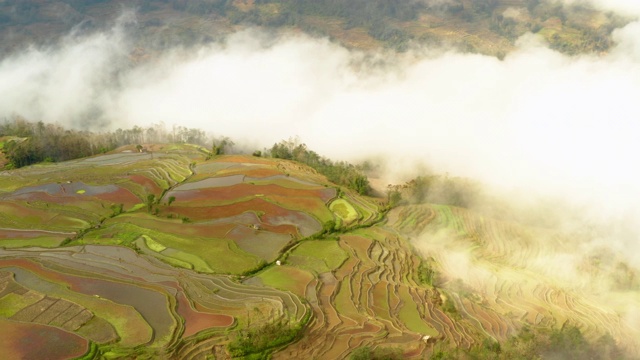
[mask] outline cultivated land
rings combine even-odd
[[[569,324],[578,328],[589,341],[608,333],[619,346],[637,355],[639,334],[624,321],[624,310],[639,305],[633,269],[589,261],[580,265],[595,281],[614,274],[621,284],[617,291],[600,292],[596,286],[577,285],[560,276],[542,272],[536,259],[571,251],[574,242],[560,233],[489,218],[461,208],[430,204],[397,206],[389,211],[384,199],[361,196],[331,183],[312,169],[292,161],[236,155],[211,156],[201,147],[178,144],[147,146],[155,151],[141,154],[125,147],[99,156],[55,164],[37,165],[0,173],[0,327],[5,330],[0,352],[12,358],[37,357],[56,343],[53,358],[167,358],[186,359],[228,358],[233,355],[331,359],[346,358],[357,348],[399,348],[403,358],[422,358],[453,349],[470,350],[489,341],[504,342],[527,326],[544,329],[560,329]]]

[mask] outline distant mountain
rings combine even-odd
[[[245,27],[257,26],[285,31],[301,31],[320,36],[327,36],[350,48],[367,49],[385,47],[403,51],[413,44],[449,45],[465,51],[503,56],[512,49],[517,38],[527,32],[540,33],[553,48],[568,54],[606,51],[611,45],[611,31],[627,23],[625,19],[611,13],[603,13],[582,5],[564,6],[537,0],[424,0],[232,0],[140,0],[136,1],[104,0],[85,1],[77,0],[5,0],[0,3],[0,36],[3,51],[11,51],[32,43],[45,44],[71,32],[90,32],[110,27],[124,11],[134,10],[137,18],[134,28],[141,48],[159,48],[167,46],[196,44],[213,41],[229,33]]]

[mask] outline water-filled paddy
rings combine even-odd
[[[245,226],[238,226],[227,234],[227,237],[235,241],[239,248],[251,254],[253,254],[263,259],[268,262],[274,261],[279,255],[280,250],[293,238],[287,234],[278,234],[262,230],[258,230]]]
[[[175,188],[174,191],[181,191],[202,189],[206,188],[221,187],[225,187],[235,185],[243,182],[244,175],[233,175],[229,176],[219,177],[214,177],[194,182],[188,183],[183,184]]]

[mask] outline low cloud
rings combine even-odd
[[[518,48],[501,61],[493,57],[438,49],[419,48],[404,54],[364,53],[348,50],[329,41],[301,35],[267,35],[252,29],[231,35],[222,43],[161,51],[140,62],[125,25],[108,32],[84,36],[71,36],[48,48],[31,48],[0,59],[0,117],[22,116],[35,121],[55,122],[78,128],[99,129],[147,125],[160,122],[198,128],[261,148],[296,135],[313,150],[336,159],[355,160],[373,156],[390,159],[389,179],[396,180],[425,164],[436,171],[471,177],[503,190],[518,189],[529,194],[552,195],[567,199],[594,219],[604,222],[615,219],[629,225],[619,227],[624,249],[637,249],[637,231],[626,231],[640,223],[637,201],[640,196],[640,181],[635,164],[640,145],[636,138],[640,130],[640,107],[636,106],[640,88],[640,23],[634,22],[613,33],[616,44],[607,54],[569,57],[549,49],[539,37],[529,33],[518,40]]]
[[[634,0],[560,0],[567,4],[571,5],[578,4],[587,4],[601,10],[613,12],[623,14],[630,17],[636,17],[640,16],[640,3]]]

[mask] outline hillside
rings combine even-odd
[[[200,146],[185,144],[144,144],[143,152],[130,145],[105,154],[57,163],[46,163],[0,172],[0,324],[13,332],[0,346],[8,358],[38,357],[56,343],[56,358],[129,358],[221,359],[233,356],[328,359],[385,356],[393,358],[479,358],[510,358],[525,351],[513,342],[529,345],[527,354],[578,353],[588,351],[595,358],[637,357],[639,334],[624,321],[626,309],[638,305],[636,270],[622,262],[607,262],[608,257],[586,258],[577,268],[569,261],[566,268],[583,274],[581,284],[555,271],[543,272],[545,258],[570,253],[575,240],[560,232],[486,217],[464,208],[433,204],[411,205],[402,203],[389,211],[385,199],[364,196],[330,182],[315,170],[297,161],[244,155],[214,155]],[[604,283],[614,278],[616,287],[604,288]]]
[[[137,21],[134,26],[138,45],[132,56],[135,62],[143,60],[155,50],[176,45],[185,46],[215,41],[230,33],[243,28],[258,26],[288,32],[302,32],[331,38],[349,48],[369,50],[383,47],[406,51],[412,44],[447,45],[466,51],[488,54],[501,57],[513,49],[517,38],[527,32],[540,33],[553,48],[568,54],[605,52],[612,44],[611,31],[628,23],[628,19],[609,13],[600,12],[580,4],[564,7],[558,3],[533,0],[490,0],[412,1],[360,0],[356,1],[224,0],[171,1],[149,0],[128,1],[114,0],[96,0],[92,1],[58,0],[43,1],[27,0],[0,2],[0,36],[4,51],[21,48],[28,43],[46,44],[72,32],[76,34],[104,29],[113,25],[125,9],[136,10]]]

